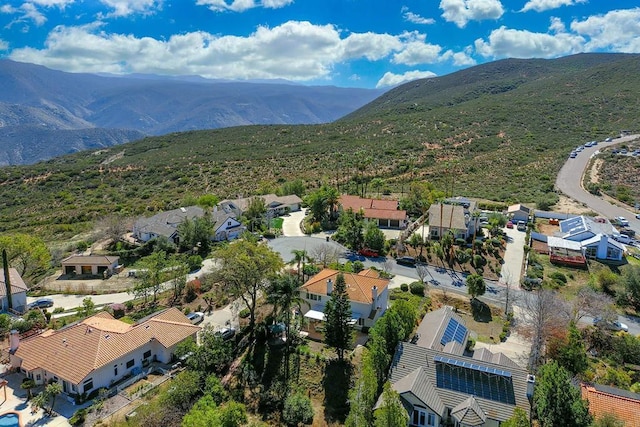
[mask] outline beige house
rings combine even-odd
[[[363,216],[365,220],[375,222],[377,226],[381,228],[400,229],[406,228],[408,224],[408,215],[406,211],[399,209],[399,202],[395,200],[371,199],[350,195],[341,195],[338,202],[342,211],[352,210],[354,212],[362,212]]]
[[[115,273],[118,266],[119,257],[115,256],[93,255],[86,255],[74,254],[62,260],[61,265],[62,263],[63,274],[72,275],[86,275],[103,276],[106,272],[109,276]]]
[[[0,311],[5,312],[12,310],[19,313],[23,313],[26,309],[26,294],[28,289],[27,286],[16,269],[9,267],[8,270],[8,281],[5,275],[5,270],[0,268]],[[9,291],[11,296],[11,306],[9,306],[9,299],[7,296]]]
[[[191,337],[195,339],[200,327],[193,325],[181,311],[176,308],[169,308],[139,323],[131,325],[116,319],[106,312],[101,312],[84,320],[58,330],[48,330],[39,335],[28,338],[20,342],[17,333],[11,335],[10,346],[10,360],[12,367],[18,369],[38,384],[42,384],[52,381],[60,383],[64,393],[71,395],[88,395],[93,391],[104,387],[108,388],[118,381],[138,372],[152,361],[167,363],[171,362],[176,345]]]

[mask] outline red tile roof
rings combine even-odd
[[[372,287],[377,286],[379,296],[388,285],[390,280],[379,278],[378,274],[374,270],[368,269],[357,274],[351,273],[343,273],[350,302],[351,301],[366,303],[372,303]],[[324,269],[308,280],[301,288],[311,293],[321,295],[327,295],[327,280],[331,279],[334,285],[339,271],[330,269]]]
[[[344,210],[352,209],[355,212],[363,210],[365,218],[404,220],[407,216],[406,211],[402,210],[398,210],[398,201],[396,200],[368,199],[350,195],[341,195],[339,201],[339,203]]]
[[[612,387],[588,384],[581,384],[582,397],[589,401],[589,411],[597,420],[607,413],[615,415],[619,420],[624,421],[626,427],[640,427],[640,394],[632,393]]]

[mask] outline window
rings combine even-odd
[[[42,377],[41,379],[41,374],[36,374],[36,381],[41,381]]]
[[[230,227],[232,226],[232,222],[230,221],[228,221],[227,226]]]
[[[126,364],[126,368],[128,369],[134,366],[134,359],[129,360]]]
[[[72,392],[75,392],[73,393],[77,392],[77,388],[75,384],[71,384],[71,388]]]
[[[435,414],[431,413],[428,413],[427,421],[427,425],[430,426],[435,426]]]
[[[143,355],[143,358],[146,359],[150,357],[151,357],[151,350],[146,351]]]
[[[307,294],[307,299],[314,301],[321,301],[321,296],[316,294],[308,293]]]
[[[413,414],[412,420],[412,424],[419,426],[425,426],[426,424],[426,413],[423,411],[418,409],[414,409]]]
[[[620,256],[620,251],[616,248],[608,247],[607,250],[607,258],[609,259],[613,258],[614,259],[618,259]]]
[[[92,378],[86,379],[83,384],[83,388],[85,394],[86,393],[92,389],[93,389],[93,379]]]
[[[114,376],[117,376],[118,374],[118,369],[117,365],[114,365]]]

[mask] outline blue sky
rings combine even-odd
[[[640,0],[246,0],[0,0],[0,56],[18,61],[34,63],[69,72],[146,73],[169,75],[199,75],[209,78],[236,79],[285,79],[304,84],[361,87],[387,87],[418,78],[447,74],[460,69],[502,58],[552,58],[582,52],[640,52]]]

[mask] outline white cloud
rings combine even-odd
[[[276,9],[281,8],[293,3],[295,0],[197,0],[196,4],[202,6],[206,6],[213,11],[218,12],[226,11],[239,12],[243,12],[252,8],[261,7],[271,9]]]
[[[487,42],[482,39],[475,40],[475,46],[476,52],[485,57],[542,58],[551,58],[579,52],[584,50],[585,39],[581,36],[567,33],[562,33],[552,34],[531,32],[526,30],[521,30],[509,29],[503,26],[498,29],[492,31]]]
[[[386,34],[380,34],[368,32],[366,33],[352,33],[344,39],[341,44],[342,55],[345,60],[357,58],[365,58],[373,61],[382,59],[388,56],[391,52],[400,50],[404,47],[400,37]]]
[[[482,20],[497,19],[501,17],[504,12],[504,8],[499,0],[441,0],[439,8],[443,10],[442,16],[446,21],[455,23],[460,28],[465,27],[468,22],[473,20],[478,21]]]
[[[592,16],[582,21],[574,20],[570,25],[570,29],[579,34],[590,38],[585,47],[589,51],[604,49],[628,53],[636,53],[640,52],[640,7],[635,9],[617,10],[610,11],[604,15]]]
[[[18,15],[18,16],[5,26],[8,28],[17,23],[32,22],[37,26],[43,25],[47,19],[36,7],[33,3],[27,2],[18,7],[16,7],[6,4],[0,7],[0,12],[5,14]]]
[[[476,65],[477,61],[470,56],[473,50],[472,46],[467,46],[464,51],[460,52],[454,52],[451,50],[447,50],[442,56],[442,60],[451,60],[455,66],[464,67],[469,66]]]
[[[430,63],[437,62],[440,58],[441,46],[427,43],[420,41],[413,41],[408,43],[402,51],[393,55],[392,62],[396,64],[402,64],[412,66],[423,63]]]
[[[412,71],[408,71],[402,74],[395,74],[390,72],[386,72],[383,76],[377,83],[376,88],[399,85],[399,84],[414,80],[425,78],[431,78],[436,76],[436,74],[430,71],[423,71],[416,70]]]
[[[401,10],[404,20],[411,23],[421,25],[431,25],[435,23],[435,19],[431,18],[425,18],[421,16],[410,11],[408,7],[403,6]]]
[[[525,12],[531,10],[538,12],[542,12],[548,10],[559,8],[563,6],[570,6],[586,2],[586,0],[529,0],[524,6],[521,10],[521,12]]]
[[[5,40],[0,39],[0,51],[4,51],[9,49],[9,45],[8,42],[4,41]]]
[[[162,0],[100,0],[100,2],[114,10],[106,16],[117,16],[115,17],[127,16],[136,13],[146,14],[151,13],[162,6]]]
[[[552,32],[557,33],[561,33],[566,32],[566,28],[564,24],[560,18],[556,17],[551,17],[550,20],[550,25],[549,30]]]
[[[58,7],[62,9],[64,9],[66,6],[71,4],[75,2],[75,0],[31,0],[31,4],[32,3],[42,6],[49,7]]]

